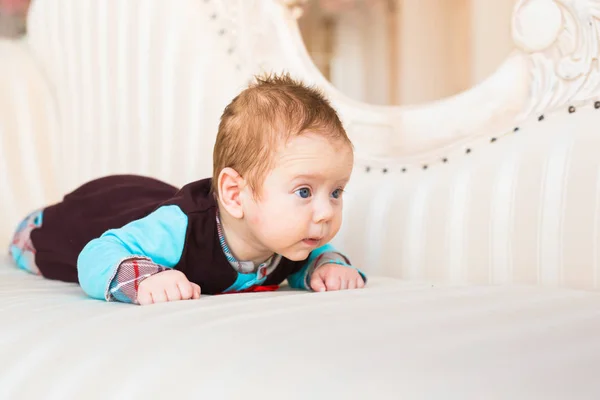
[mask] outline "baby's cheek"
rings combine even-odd
[[[337,214],[336,214],[332,220],[331,225],[331,229],[333,235],[337,234],[337,233],[341,227],[342,221],[342,217],[341,213]]]
[[[249,221],[251,224],[256,225],[260,224],[261,220],[261,218],[259,214],[253,214],[249,216]]]
[[[261,224],[263,219],[264,219],[264,215],[266,212],[266,210],[260,207],[257,207],[252,209],[247,212],[247,222],[254,225]]]

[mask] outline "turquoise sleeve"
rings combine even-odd
[[[316,263],[321,255],[328,253],[334,253],[342,255],[343,254],[330,244],[325,245],[320,247],[311,252],[303,267],[297,272],[288,276],[288,282],[290,287],[298,289],[312,290],[310,286],[311,275],[317,266]],[[338,263],[347,267],[356,269],[366,283],[367,279],[365,274],[357,268],[345,262]]]
[[[77,265],[79,282],[84,292],[92,298],[105,299],[110,284],[121,262],[125,259],[138,256],[149,258],[155,263],[168,268],[173,268],[179,261],[184,248],[188,219],[178,206],[174,205],[161,207],[146,217],[132,222],[120,228],[108,230],[99,237],[89,242],[83,249],[79,255]]]

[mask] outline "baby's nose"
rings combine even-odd
[[[315,209],[313,216],[313,220],[318,223],[321,222],[326,221],[332,218],[334,213],[333,207],[329,201],[325,202],[319,202]]]

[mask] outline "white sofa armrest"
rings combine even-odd
[[[56,163],[58,152],[58,122],[51,88],[35,62],[28,49],[26,40],[15,41],[2,39],[0,43],[0,202],[0,242],[5,243],[15,225],[28,211],[56,198]]]

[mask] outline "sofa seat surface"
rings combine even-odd
[[[373,277],[365,290],[323,293],[308,293],[284,288],[277,292],[202,297],[198,301],[175,302],[144,307],[87,299],[77,285],[45,280],[18,270],[4,258],[0,263],[0,399],[177,398],[274,398],[297,399],[346,398],[410,399],[600,398],[600,294],[582,291],[514,286],[456,286]]]

